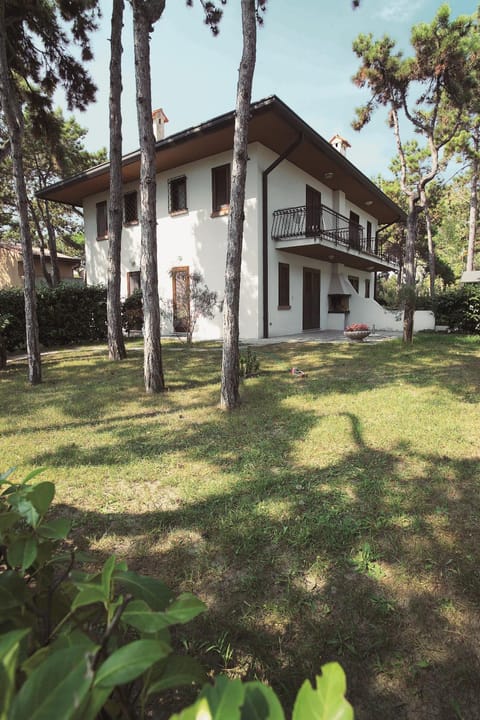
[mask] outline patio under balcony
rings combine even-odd
[[[276,210],[273,214],[272,237],[276,244],[277,249],[304,256],[334,263],[342,263],[348,266],[369,271],[379,271],[398,270],[398,265],[396,258],[388,252],[388,248],[379,246],[378,239],[373,236],[367,237],[363,226],[323,205],[313,206],[308,205]]]

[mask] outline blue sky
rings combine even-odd
[[[373,122],[358,134],[351,127],[355,107],[361,104],[365,96],[350,80],[359,64],[351,48],[353,39],[361,32],[372,32],[376,38],[386,33],[396,40],[398,47],[408,53],[411,25],[432,19],[441,3],[430,0],[362,0],[360,9],[352,10],[350,0],[299,0],[268,0],[263,27],[258,30],[258,49],[253,94],[254,101],[275,93],[327,140],[338,131],[352,144],[348,157],[367,175],[386,174],[389,162],[395,151],[392,133],[385,124],[386,114],[378,110]],[[199,0],[194,0],[194,8],[187,8],[184,0],[167,0],[165,12],[154,30],[151,47],[153,108],[162,107],[169,119],[165,133],[172,134],[234,109],[237,78],[242,43],[239,0],[227,0],[219,36],[213,37],[203,21]],[[103,145],[108,146],[108,98],[109,32],[111,3],[104,0],[101,28],[95,35],[93,45],[95,58],[90,68],[98,88],[97,102],[76,119],[88,130],[87,145],[92,151]],[[124,153],[138,148],[136,120],[132,33],[130,8],[126,2],[123,72],[123,119]],[[472,0],[455,0],[449,3],[454,16],[475,11],[477,3]]]

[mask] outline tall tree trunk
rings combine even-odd
[[[472,165],[472,176],[470,188],[469,235],[468,236],[467,258],[466,271],[472,271],[475,269],[475,249],[477,228],[478,212],[478,196],[479,168],[480,162],[479,157],[480,133],[480,129],[476,128],[473,136],[474,146]]]
[[[123,23],[124,0],[113,0],[111,27],[110,93],[109,109],[110,119],[110,190],[108,264],[107,287],[107,327],[109,356],[110,360],[120,360],[126,358],[126,352],[122,328],[120,292],[121,288],[121,256],[122,214],[122,134],[121,101],[122,83],[121,66],[122,48],[121,39]]]
[[[222,369],[220,406],[224,409],[233,410],[239,403],[239,305],[244,216],[245,190],[248,154],[248,128],[252,86],[256,57],[256,11],[255,0],[241,0],[242,14],[243,48],[238,80],[234,137],[230,208],[228,227],[224,304]]]
[[[403,342],[412,344],[413,340],[413,330],[416,294],[415,273],[415,250],[417,225],[418,207],[416,203],[416,194],[412,193],[408,197],[409,207],[407,218],[407,229],[405,249],[405,262],[404,266],[405,278],[405,293],[404,310],[403,333]]]
[[[61,279],[57,253],[55,229],[51,219],[49,201],[45,201],[45,223],[47,230],[47,240],[50,257],[50,262],[52,270],[51,278],[53,287],[57,287],[60,283]]]
[[[30,213],[34,223],[39,242],[40,258],[40,264],[45,281],[49,287],[52,287],[52,276],[48,270],[45,254],[45,243],[42,228],[34,205],[32,201],[29,201],[28,205],[30,210]]]
[[[5,0],[0,0],[0,104],[6,122],[9,138],[21,239],[24,271],[24,287],[27,355],[28,361],[28,378],[31,385],[39,384],[41,380],[41,361],[36,304],[35,279],[32,240],[28,218],[28,202],[24,174],[22,149],[23,119],[17,93],[10,77],[7,59],[7,42],[5,22]]]
[[[146,393],[155,393],[165,390],[162,361],[160,323],[160,312],[158,288],[157,243],[156,230],[156,188],[155,143],[152,120],[149,32],[154,23],[160,16],[165,3],[132,0],[133,12],[134,45],[137,113],[141,159],[140,184],[141,212],[141,282],[143,298],[144,322],[144,380]]]
[[[435,258],[435,249],[433,239],[432,225],[428,198],[426,194],[423,195],[423,206],[425,218],[427,235],[428,258],[429,274],[429,280],[430,298],[433,300],[435,296],[435,281],[436,277]]]

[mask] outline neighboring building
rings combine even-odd
[[[406,218],[402,210],[344,156],[349,143],[335,135],[342,152],[336,150],[278,98],[274,96],[251,105],[240,309],[240,333],[242,338],[271,337],[313,329],[342,329],[350,322],[369,322],[379,328],[393,324],[373,298],[376,271],[386,272],[396,269],[396,262],[380,244],[378,230]],[[163,139],[164,111],[155,111],[156,142],[159,296],[175,301],[175,296],[191,272],[199,270],[209,288],[223,295],[234,120],[233,112]],[[108,162],[42,190],[40,197],[84,207],[87,272],[88,283],[106,283],[107,255],[109,167]],[[124,207],[121,266],[123,297],[129,294],[140,285],[139,169],[141,157],[138,151],[123,157]],[[215,318],[199,323],[198,338],[221,337],[222,321],[220,308]]]
[[[20,244],[6,243],[0,242],[0,289],[11,287],[23,287],[23,266],[22,249]],[[81,263],[80,258],[73,258],[64,254],[58,253],[57,255],[60,275],[62,281],[70,281],[79,277],[79,271]],[[35,280],[36,284],[46,283],[43,273],[40,260],[40,249],[34,246],[33,250],[34,262]],[[44,250],[47,263],[47,269],[51,271],[49,260],[49,250]]]

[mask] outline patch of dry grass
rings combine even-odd
[[[109,364],[103,347],[56,353],[45,358],[43,386],[29,389],[24,365],[19,361],[0,376],[0,455],[3,469],[16,464],[20,473],[46,465],[45,478],[57,482],[57,511],[73,517],[76,542],[94,552],[99,562],[110,552],[126,558],[131,566],[162,577],[176,590],[192,590],[208,603],[209,613],[186,632],[185,643],[217,669],[270,681],[288,704],[304,678],[313,675],[325,661],[339,660],[347,672],[350,699],[360,720],[480,717],[479,606],[480,459],[479,420],[480,339],[476,338],[424,335],[409,349],[397,342],[363,345],[273,345],[260,348],[261,374],[243,385],[243,407],[229,416],[218,411],[220,350],[216,345],[193,347],[164,346],[168,393],[146,398],[142,388],[142,356],[139,344],[133,344],[126,362]],[[307,373],[304,378],[291,377],[286,370],[295,364]]]

